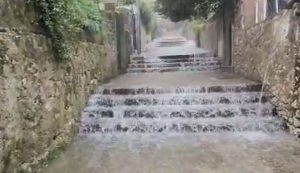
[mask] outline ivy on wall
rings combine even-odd
[[[79,32],[83,30],[97,34],[101,34],[104,35],[103,23],[103,19],[102,12],[99,7],[100,0],[27,0],[28,5],[36,11],[38,15],[38,23],[43,27],[47,35],[51,40],[56,61],[64,61],[70,59],[70,55],[71,47],[68,42],[71,38],[67,38],[68,33]]]

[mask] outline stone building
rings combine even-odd
[[[298,0],[232,0],[233,4],[227,3],[225,9],[231,9],[229,10],[224,10],[221,15],[214,20],[209,22],[201,28],[201,36],[199,41],[201,42],[201,47],[210,50],[214,55],[219,57],[223,57],[222,65],[225,67],[232,66],[232,51],[233,27],[239,24],[241,28],[245,29],[257,24],[257,23],[273,18],[277,14]],[[232,6],[236,6],[236,14],[232,18]],[[237,17],[239,22],[238,24],[234,21],[237,21]]]
[[[223,15],[208,23],[202,28],[200,40],[202,47],[209,50],[217,56],[223,59],[222,64],[223,68],[228,67],[237,73],[250,79],[263,82],[275,97],[274,101],[278,108],[278,115],[284,118],[288,128],[300,138],[300,80],[300,55],[299,51],[300,47],[299,39],[300,17],[300,0],[234,0],[234,15],[230,16],[224,12]]]
[[[240,17],[242,17],[242,27],[245,28],[250,27],[260,22],[270,18],[274,16],[282,10],[285,9],[288,3],[288,0],[241,0],[237,3],[240,5],[239,10]]]
[[[129,63],[129,59],[130,55],[135,54],[141,54],[142,48],[141,37],[141,32],[142,26],[141,28],[140,12],[140,8],[135,5],[129,5],[127,6],[121,6],[117,8],[116,13],[116,19],[117,41],[117,45],[119,64],[119,69],[122,71],[126,71],[127,65]],[[122,61],[126,61],[127,62],[122,62]]]
[[[234,20],[232,24],[232,41],[231,50],[232,52],[231,61],[235,71],[240,74],[251,79],[263,82],[268,90],[275,96],[274,102],[278,107],[278,115],[284,119],[289,130],[300,138],[300,80],[300,42],[299,38],[300,18],[300,5],[299,0],[287,1],[289,0],[238,0],[236,6]]]

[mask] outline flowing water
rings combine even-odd
[[[180,38],[157,39],[145,54],[132,57],[128,73],[100,87],[97,93],[92,96],[83,112],[78,135],[73,144],[60,159],[52,164],[45,172],[50,173],[59,172],[68,173],[204,173],[297,173],[300,169],[300,144],[297,140],[283,132],[282,123],[275,115],[275,107],[269,101],[273,97],[266,92],[262,92],[262,84],[237,77],[237,76],[219,71],[219,62],[217,58],[209,56],[207,52],[192,46],[189,42]]]
[[[60,159],[52,164],[44,173],[148,173],[248,173],[298,173],[300,168],[299,159],[300,155],[299,144],[294,138],[283,133],[279,133],[269,134],[257,132],[242,133],[217,133],[195,134],[143,134],[139,133],[131,134],[108,134],[100,135],[94,134],[88,137],[78,137],[70,148],[62,155]]]

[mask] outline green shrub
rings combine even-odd
[[[83,29],[87,31],[100,34],[99,33],[103,32],[103,21],[102,12],[99,7],[100,0],[27,0],[29,5],[30,5],[34,8],[38,15],[38,22],[45,30],[47,34],[51,39],[56,60],[61,61],[70,59],[70,47],[68,43],[69,38],[65,38],[65,33],[71,33],[79,31]]]
[[[154,23],[153,9],[151,8],[150,4],[145,2],[146,1],[139,1],[138,5],[140,9],[141,20],[142,24],[144,27],[147,33],[151,33],[151,32],[154,27],[153,25]]]
[[[120,5],[128,5],[136,3],[136,0],[120,0],[118,1]]]

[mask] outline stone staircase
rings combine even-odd
[[[239,132],[252,131],[275,132],[281,129],[281,123],[274,115],[274,107],[268,102],[271,97],[265,93],[261,94],[261,84],[253,84],[216,86],[190,87],[164,88],[150,88],[146,87],[134,88],[103,88],[99,90],[97,94],[93,95],[83,113],[80,131],[81,134],[99,133],[193,133],[216,132]]]
[[[212,57],[205,53],[201,54],[187,55],[166,56],[162,56],[150,59],[140,55],[138,56],[132,56],[130,62],[129,67],[127,71],[129,73],[153,72],[163,72],[186,71],[216,71],[218,70],[220,66],[219,59],[214,57]]]
[[[83,112],[80,130],[80,134],[101,133],[193,133],[216,132],[239,132],[252,131],[275,132],[281,129],[281,123],[274,115],[274,107],[269,102],[271,96],[264,92],[262,94],[262,85],[259,83],[251,82],[244,84],[231,82],[225,83],[226,79],[210,78],[209,74],[217,74],[216,76],[221,77],[219,72],[220,68],[219,58],[211,57],[208,53],[194,46],[190,46],[188,41],[181,42],[162,39],[153,43],[153,44],[145,55],[137,55],[131,57],[129,67],[125,76],[131,76],[118,82],[110,82],[114,85],[107,85],[101,88],[96,94],[91,97],[87,106]],[[123,83],[129,84],[121,87],[117,87]],[[157,84],[165,87],[156,87],[152,84]],[[181,80],[180,84],[175,80]],[[205,84],[205,80],[211,81]],[[193,82],[199,79],[198,83]],[[139,88],[138,85],[144,85]],[[202,78],[198,78],[201,74]],[[194,83],[190,85],[186,83]]]

